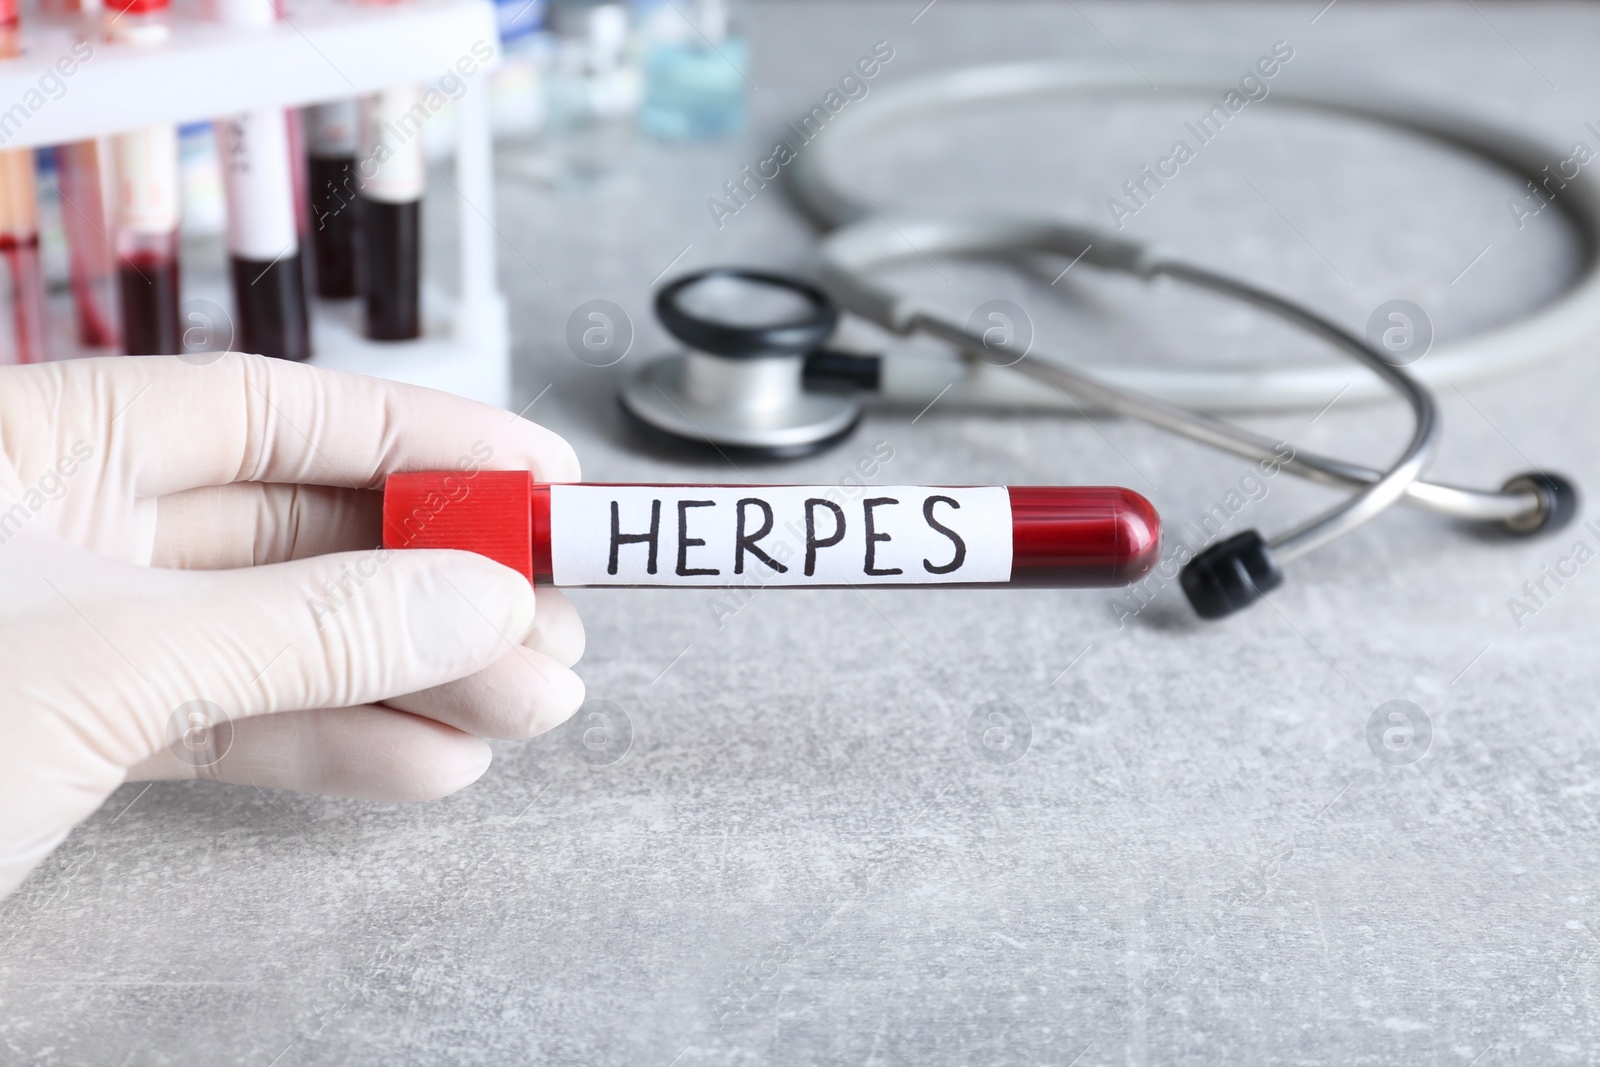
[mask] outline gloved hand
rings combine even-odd
[[[232,353],[201,365],[175,357],[92,359],[0,370],[0,895],[12,890],[33,866],[126,780],[195,777],[377,800],[413,800],[447,795],[480,777],[491,757],[483,738],[525,738],[562,722],[582,702],[583,684],[568,668],[582,654],[583,630],[565,598],[485,558],[459,551],[381,551],[380,487],[390,471],[460,468],[466,484],[477,469],[531,469],[540,480],[574,481],[579,468],[569,445],[547,430],[497,409],[428,390]]]

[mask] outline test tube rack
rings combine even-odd
[[[58,64],[84,35],[80,26],[43,15],[24,22],[22,55],[0,63],[0,146],[9,149],[69,143],[150,125],[210,120],[261,106],[291,108],[362,96],[405,83],[432,84],[486,42],[495,53],[464,81],[467,89],[455,101],[454,191],[458,202],[456,288],[452,299],[424,281],[424,336],[405,342],[375,342],[361,336],[359,309],[319,300],[312,302],[314,365],[429,386],[505,407],[511,398],[508,308],[496,281],[489,73],[500,54],[493,5],[487,0],[408,0],[399,4],[359,5],[327,0],[301,1],[273,26],[256,29],[234,28],[174,15],[170,40],[139,46],[93,41],[94,54],[63,79]],[[56,99],[40,93],[40,80],[53,75],[67,87]],[[221,279],[214,292],[193,293],[228,307]],[[57,355],[90,354],[60,345]]]

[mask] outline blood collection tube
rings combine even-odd
[[[302,110],[298,108],[289,108],[284,111],[291,164],[291,201],[294,205],[297,245],[302,252],[302,280],[308,305],[316,294],[316,280],[315,257],[310,228],[309,178],[308,171],[309,163]],[[308,310],[308,333],[311,324]],[[275,0],[280,10],[283,5]]]
[[[301,251],[296,223],[286,114],[279,108],[260,108],[216,121],[228,213],[227,240],[237,321],[237,349],[302,362],[311,355],[309,321]]]
[[[423,109],[420,92],[414,85],[387,90],[362,101],[361,161],[358,165],[361,207],[361,273],[367,337],[390,342],[420,337],[420,206],[426,179],[426,163],[421,132]]]
[[[177,130],[168,123],[114,134],[111,144],[115,173],[114,213],[116,224],[115,243],[123,351],[130,355],[174,354],[180,351],[178,237],[180,193]],[[106,38],[113,43],[155,45],[170,38],[166,0],[108,0]]]
[[[452,548],[477,552],[517,570],[531,580],[566,586],[686,587],[920,585],[1102,587],[1136,582],[1157,562],[1160,520],[1150,503],[1132,490],[1114,487],[1015,487],[791,486],[539,484],[526,472],[460,470],[390,475],[383,494],[384,548]]]
[[[116,228],[111,195],[115,182],[109,141],[93,139],[60,145],[54,149],[63,227],[67,241],[69,276],[79,345],[92,349],[110,349],[118,346],[116,255],[113,234]],[[93,56],[90,40],[104,7],[103,0],[65,0],[60,10],[81,17],[69,65]]]
[[[46,358],[45,315],[43,273],[40,260],[34,154],[30,148],[0,152],[0,260],[4,266],[7,322],[0,343],[0,362],[15,363],[41,362]]]
[[[335,299],[358,297],[358,264],[360,226],[356,181],[356,156],[359,140],[359,109],[354,99],[309,107],[303,111],[309,161],[309,221],[318,295]]]
[[[228,212],[227,241],[237,317],[235,347],[243,351],[303,362],[311,356],[310,327],[297,217],[289,126],[284,109],[266,106],[215,121]],[[242,28],[271,27],[279,15],[272,0],[216,0],[213,11],[221,23]]]
[[[4,265],[4,289],[0,299],[7,300],[5,311],[9,322],[0,325],[0,362],[19,363],[39,362],[46,358],[45,317],[43,273],[39,254],[38,211],[34,153],[30,148],[0,152],[0,260]],[[20,32],[17,0],[0,0],[0,59],[14,56],[20,53]]]
[[[118,344],[116,254],[112,237],[115,227],[110,195],[115,183],[111,170],[110,142],[88,140],[56,146],[58,184],[68,249],[69,275],[79,344],[86,348],[115,348]]]

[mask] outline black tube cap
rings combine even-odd
[[[1502,492],[1519,491],[1534,491],[1541,500],[1541,507],[1531,514],[1504,521],[1500,524],[1505,531],[1518,536],[1529,537],[1558,530],[1570,523],[1578,512],[1579,496],[1576,486],[1568,479],[1560,475],[1537,471],[1516,476],[1508,480],[1502,488]]]
[[[1283,575],[1273,557],[1271,549],[1258,531],[1248,530],[1212,545],[1189,562],[1182,571],[1180,581],[1185,594],[1199,616],[1206,619],[1219,619],[1250,605],[1283,583]]]

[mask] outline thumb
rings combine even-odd
[[[484,668],[522,640],[532,626],[534,589],[515,571],[471,552],[378,550],[344,553],[274,565],[196,575],[187,608],[172,612],[182,631],[172,648],[191,669],[178,672],[183,687],[170,696],[231,702],[223,707],[231,716],[363,704],[457,680]]]
[[[294,709],[354,706],[443,684],[487,667],[528,633],[534,613],[534,591],[520,574],[476,554],[439,550],[354,552],[235,571],[190,572],[133,567],[24,531],[0,558],[0,589],[9,594],[8,613],[0,622],[0,800],[0,897],[122,781],[125,770],[168,744],[183,710],[201,704],[219,709],[228,718]]]

